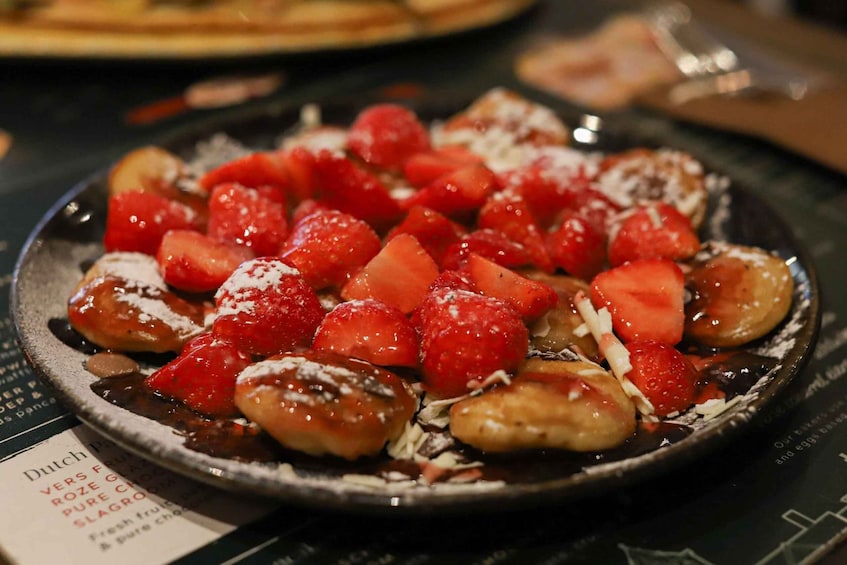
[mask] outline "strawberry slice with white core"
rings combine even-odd
[[[651,340],[675,346],[682,339],[685,319],[684,308],[684,277],[680,268],[672,261],[664,259],[647,259],[630,262],[598,274],[591,283],[591,299],[596,308],[606,307],[610,312],[615,333],[625,342],[637,340]]]
[[[373,298],[396,307],[404,313],[409,313],[418,305],[439,273],[438,266],[413,235],[399,234],[388,242],[378,254],[355,276],[342,288],[341,295],[346,300]]]

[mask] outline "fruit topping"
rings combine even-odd
[[[315,331],[325,313],[314,290],[306,282],[297,270],[276,258],[259,258],[241,264],[218,290],[215,296],[216,306],[213,334],[232,343],[243,352],[267,356],[310,345]]]
[[[439,289],[426,296],[417,313],[421,343],[422,379],[426,390],[439,397],[453,397],[469,393],[477,383],[481,382],[497,371],[508,373],[514,372],[525,359],[528,345],[528,332],[518,313],[508,304],[496,298],[481,295],[462,290]]]
[[[656,415],[662,417],[683,411],[693,404],[697,390],[698,373],[688,359],[680,352],[670,345],[652,341],[633,341],[626,344],[632,369],[627,375],[628,379],[644,394],[654,407]]]
[[[466,233],[466,229],[459,224],[450,220],[438,212],[423,206],[413,206],[408,212],[404,220],[392,229],[387,236],[388,240],[402,233],[413,235],[426,250],[436,263],[441,264],[449,247],[459,241]]]
[[[414,236],[401,234],[388,241],[378,254],[342,288],[341,295],[345,300],[359,300],[373,298],[395,307],[405,314],[416,308],[439,273],[437,265]]]
[[[610,312],[615,333],[625,342],[637,340],[653,340],[675,346],[682,339],[684,322],[684,279],[682,271],[674,262],[664,259],[645,259],[626,263],[598,274],[591,283],[591,300],[597,308],[607,307]]]
[[[402,217],[402,211],[386,187],[377,176],[361,168],[347,158],[325,150],[317,154],[314,166],[314,176],[318,201],[330,208],[349,214],[368,223],[376,230],[382,232],[388,229]]]
[[[162,238],[168,230],[181,229],[202,231],[202,221],[196,212],[188,206],[153,193],[136,190],[121,192],[109,198],[106,225],[103,243],[107,252],[116,251],[138,252],[155,256]]]
[[[587,281],[590,280],[602,270],[606,259],[605,240],[604,232],[598,230],[593,223],[577,212],[566,212],[560,219],[560,225],[548,234],[546,244],[552,263],[569,274]]]
[[[280,257],[298,269],[306,281],[315,289],[332,288],[340,288],[378,253],[381,247],[379,237],[367,223],[352,216],[335,210],[327,210],[319,209],[296,223],[280,251]]]
[[[527,323],[535,320],[546,313],[557,304],[558,298],[556,291],[550,286],[542,281],[532,280],[479,255],[471,254],[465,268],[469,278],[478,292],[484,295],[500,299],[512,306],[522,317]]]
[[[641,205],[626,212],[620,220],[611,238],[608,254],[609,262],[612,266],[617,266],[629,261],[641,259],[662,258],[679,261],[691,258],[700,250],[699,238],[691,226],[690,220],[671,205],[659,202]]]
[[[324,351],[368,361],[377,365],[416,367],[419,362],[418,339],[415,329],[407,317],[397,308],[373,299],[342,302],[327,314],[317,329],[312,346],[317,351]]]
[[[242,262],[255,257],[249,249],[219,242],[199,232],[188,230],[171,230],[164,235],[156,256],[161,274],[167,284],[185,292],[202,293],[216,290]]]
[[[348,136],[348,144],[351,151],[366,163],[378,167],[390,170],[401,170],[406,161],[414,155],[430,148],[429,133],[413,112],[401,106],[392,104],[379,104],[371,106],[359,114],[351,126]]]
[[[112,170],[104,255],[84,277],[67,304],[70,325],[98,347],[127,352],[174,352],[179,356],[147,377],[145,393],[188,406],[179,412],[234,425],[304,454],[352,459],[379,455],[410,460],[397,468],[419,468],[422,483],[483,476],[468,454],[549,450],[600,451],[618,447],[663,417],[678,425],[713,416],[771,371],[776,361],[738,348],[773,331],[790,310],[794,283],[785,261],[763,250],[699,239],[708,197],[702,166],[689,155],[668,149],[636,149],[606,156],[564,146],[570,132],[551,110],[505,90],[496,88],[456,115],[428,128],[412,111],[392,103],[366,107],[349,127],[322,124],[314,106],[303,112],[300,126],[273,149],[228,148],[225,159],[203,154],[191,163],[151,146],[129,153]],[[140,358],[119,371],[138,371]]]
[[[146,386],[163,396],[179,400],[201,414],[225,417],[239,415],[234,403],[235,384],[237,375],[252,362],[252,358],[231,344],[209,333],[194,338],[185,345],[179,356],[156,371],[145,379]]]
[[[283,204],[262,194],[257,190],[233,183],[218,184],[212,191],[209,202],[209,218],[208,235],[218,241],[251,249],[256,256],[276,255],[288,234],[286,211]]]

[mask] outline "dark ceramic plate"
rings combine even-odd
[[[575,498],[610,489],[660,473],[703,454],[744,428],[805,365],[816,339],[820,316],[817,278],[809,257],[779,217],[758,198],[734,185],[720,193],[717,213],[706,223],[704,238],[725,240],[774,250],[789,263],[795,284],[794,302],[786,321],[771,335],[749,347],[752,352],[777,358],[776,366],[763,374],[728,410],[710,420],[684,413],[676,422],[690,425],[691,433],[666,436],[673,441],[660,448],[657,442],[637,442],[605,455],[541,454],[491,460],[485,464],[490,476],[506,479],[429,486],[362,480],[380,468],[371,462],[363,466],[339,464],[329,460],[297,460],[287,464],[246,463],[209,456],[185,447],[184,438],[172,429],[104,401],[89,388],[96,379],[82,368],[86,355],[62,343],[51,330],[51,324],[66,317],[66,301],[82,274],[81,267],[101,255],[106,199],[105,171],[79,184],[57,203],[34,230],[18,261],[12,295],[12,309],[22,345],[32,365],[54,389],[57,395],[81,420],[129,450],[177,472],[220,487],[317,507],[351,510],[446,511],[523,506]],[[271,108],[262,112],[205,125],[162,144],[189,158],[198,142],[221,130],[252,147],[267,147],[298,119],[297,109]],[[340,104],[323,108],[326,123],[346,123],[355,115],[357,104]],[[632,135],[601,131],[597,148],[620,149],[632,143]],[[418,108],[424,119],[445,116],[460,106]]]

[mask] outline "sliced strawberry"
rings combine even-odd
[[[276,255],[285,239],[288,231],[285,206],[280,203],[263,196],[256,190],[236,184],[219,184],[213,189],[209,202],[209,216],[208,235],[214,239],[226,243],[250,248],[256,256],[265,256]]]
[[[463,267],[471,253],[476,253],[506,267],[517,267],[529,265],[531,261],[531,257],[525,248],[518,243],[512,241],[499,231],[484,229],[474,231],[463,237],[462,240],[449,246],[445,252],[441,265],[442,269],[449,270],[457,270]]]
[[[507,190],[521,198],[529,208],[530,212],[540,229],[547,229],[554,223],[560,211],[571,206],[575,200],[574,191],[557,179],[548,177],[544,168],[531,165],[502,173],[499,177],[501,183]]]
[[[590,222],[597,232],[603,234],[604,238],[608,233],[608,229],[613,219],[622,209],[605,195],[601,192],[595,189],[587,187],[582,187],[573,192],[574,200],[569,208]]]
[[[386,243],[382,250],[353,278],[342,288],[341,295],[346,300],[373,298],[398,308],[404,313],[409,313],[418,305],[439,273],[438,266],[414,237],[407,234],[400,234]]]
[[[500,299],[509,304],[520,314],[525,321],[531,321],[538,318],[555,306],[558,301],[558,296],[555,290],[549,285],[540,281],[531,280],[476,254],[471,254],[465,268],[476,289],[482,294]]]
[[[318,211],[326,212],[331,210],[324,204],[312,199],[307,199],[300,202],[292,212],[291,215],[291,221],[292,225],[295,225],[307,217]]]
[[[125,191],[109,198],[104,240],[104,246],[107,252],[116,251],[133,251],[155,256],[163,236],[170,230],[177,229],[198,231],[202,229],[201,219],[190,207],[155,194],[141,191]]]
[[[296,223],[290,235],[282,247],[280,255],[285,261],[298,269],[306,281],[315,289],[332,288],[340,288],[380,251],[381,243],[379,237],[367,223],[352,216],[335,210],[319,210]]]
[[[285,206],[287,202],[286,193],[277,186],[269,185],[261,185],[255,189],[262,197]]]
[[[650,340],[671,345],[678,343],[682,337],[684,322],[683,302],[684,298],[684,277],[680,268],[673,261],[661,259],[649,259],[631,262],[598,274],[591,283],[591,299],[596,308],[607,307],[611,314],[614,331],[623,341]]]
[[[185,345],[179,356],[156,371],[145,379],[145,385],[162,396],[180,401],[199,413],[210,416],[225,417],[237,416],[239,413],[234,403],[235,384],[238,374],[252,362],[252,358],[230,343],[207,333],[194,338]]]
[[[448,247],[458,241],[467,232],[462,226],[450,220],[440,213],[422,206],[415,206],[409,210],[404,220],[389,232],[387,239],[389,240],[398,235],[404,233],[414,236],[436,262],[440,264]]]
[[[314,196],[316,183],[315,172],[315,157],[313,153],[302,147],[295,147],[288,150],[281,150],[276,153],[277,158],[285,165],[289,180],[288,195],[293,205]]]
[[[482,165],[471,165],[446,174],[420,189],[401,204],[406,210],[416,205],[421,205],[435,210],[443,214],[453,217],[462,217],[474,213],[499,186],[496,177],[492,171]]]
[[[419,361],[418,338],[415,329],[403,313],[394,307],[373,299],[366,299],[341,303],[328,313],[317,329],[312,346],[314,350],[331,352],[368,361],[377,365],[417,367]]]
[[[261,258],[242,263],[219,289],[215,295],[216,315],[213,325],[213,333],[217,336],[230,341],[240,350],[257,355],[269,356],[310,345],[315,331],[325,313],[314,290],[309,286],[297,270],[274,258]]]
[[[691,257],[700,250],[700,241],[692,226],[689,218],[678,211],[674,206],[664,203],[652,203],[639,206],[623,218],[610,242],[608,251],[610,264],[615,266],[631,260],[654,258],[662,258],[674,260],[683,260]]]
[[[553,273],[554,265],[547,251],[543,237],[527,204],[520,196],[514,193],[500,192],[489,197],[479,212],[477,222],[479,229],[493,229],[499,231],[512,240],[523,245],[532,259],[532,263],[539,269],[549,273]]]
[[[424,387],[438,397],[454,397],[470,392],[468,382],[480,382],[496,371],[514,372],[525,359],[528,346],[528,331],[519,314],[509,305],[498,299],[461,290],[439,289],[427,295],[418,312],[421,335],[421,358]]]
[[[215,290],[224,282],[241,263],[254,257],[253,253],[248,249],[222,243],[196,231],[184,230],[170,230],[163,238],[157,253],[157,259],[162,276],[168,284],[178,289],[189,292],[207,292]]]
[[[682,412],[692,405],[696,396],[697,371],[684,355],[670,345],[653,341],[638,340],[627,343],[626,347],[629,353],[632,370],[626,374],[627,378],[642,392],[653,405],[657,416],[663,417],[676,412]]]
[[[274,186],[282,190],[286,189],[290,183],[288,174],[284,164],[275,153],[265,152],[256,152],[228,162],[204,174],[199,180],[200,186],[209,192],[220,184],[237,183],[245,187],[256,188],[266,185]]]
[[[546,244],[550,256],[554,264],[568,273],[584,280],[590,280],[602,270],[606,259],[605,238],[602,233],[598,232],[594,225],[578,213],[572,212],[566,212],[562,217],[560,226],[548,235]]]
[[[349,214],[367,222],[378,231],[388,230],[402,216],[402,211],[395,199],[391,197],[389,191],[377,177],[361,168],[348,159],[328,151],[320,151],[315,162],[315,175],[319,201],[330,207]]]
[[[401,170],[404,164],[412,155],[430,149],[429,132],[410,109],[394,104],[379,104],[368,107],[359,114],[351,126],[348,136],[348,146],[351,151],[365,162],[376,167],[397,171]]]
[[[477,292],[476,286],[466,270],[443,270],[428,288],[430,292],[441,289],[465,290],[471,292]]]
[[[418,153],[410,157],[405,163],[403,171],[406,178],[412,186],[421,187],[433,182],[440,177],[470,165],[483,164],[483,159],[462,146],[445,146],[429,151]]]

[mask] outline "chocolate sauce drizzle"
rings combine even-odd
[[[393,460],[386,456],[366,458],[351,462],[331,457],[313,457],[284,448],[261,430],[240,420],[214,419],[198,414],[182,404],[160,396],[144,385],[145,374],[137,373],[100,379],[91,385],[93,392],[108,402],[172,428],[183,437],[186,448],[212,456],[247,462],[287,462],[302,470],[337,476],[347,473],[355,473],[386,476],[389,472],[397,472],[415,478],[422,472],[420,466],[415,462]],[[675,443],[689,436],[693,430],[689,427],[668,422],[653,424],[640,422],[636,432],[629,440],[619,447],[601,452],[580,453],[554,450],[541,450],[502,454],[488,454],[454,442],[450,450],[485,464],[480,470],[484,479],[526,484],[553,480],[580,472],[587,467],[633,458]],[[700,371],[700,387],[713,383],[725,394],[727,400],[745,393],[765,374],[774,367],[776,360],[740,350],[721,357]],[[89,355],[100,351],[71,328],[67,320],[53,319],[48,326],[56,337],[69,346]],[[164,360],[142,356],[146,362]]]

